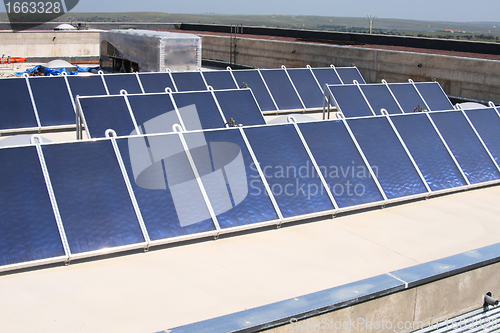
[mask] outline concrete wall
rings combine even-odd
[[[326,332],[324,331],[369,333],[374,332],[398,332],[405,333],[431,325],[435,327],[437,323],[482,307],[484,294],[489,291],[496,295],[500,295],[500,282],[498,275],[500,264],[494,264],[424,285],[370,301],[345,308],[305,320],[265,331],[271,333]],[[345,329],[340,327],[341,323],[345,325]]]
[[[426,54],[401,52],[319,44],[238,38],[237,43],[236,63],[244,65],[254,65],[258,67],[276,68],[282,65],[289,67],[303,67],[308,64],[314,67],[334,65],[339,67],[348,66],[355,64],[368,82],[380,82],[383,78],[390,82],[404,82],[411,78],[415,81],[430,81],[432,77],[437,78],[448,95],[486,101],[491,100],[500,104],[500,61],[494,61]],[[230,57],[230,37],[203,35],[203,58],[229,62]]]
[[[94,60],[99,60],[99,31],[83,31],[65,32],[46,31],[34,32],[30,31],[13,33],[12,31],[0,31],[0,55],[4,54],[7,56],[20,57],[24,57],[31,61],[36,61],[41,59],[58,58],[68,59],[69,58],[76,58]]]

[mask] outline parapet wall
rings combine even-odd
[[[314,67],[334,65],[340,67],[356,65],[368,83],[380,82],[383,78],[390,82],[404,82],[410,79],[417,81],[430,81],[432,77],[437,79],[448,95],[483,101],[493,101],[500,104],[500,61],[496,61],[418,53],[413,53],[361,48],[323,44],[242,38],[236,38],[236,64],[268,68],[275,68],[284,65],[288,67],[303,67],[308,64]],[[203,35],[203,58],[229,62],[231,49],[231,38],[223,36]]]
[[[28,61],[35,62],[44,62],[58,58],[68,60],[99,60],[99,31],[28,31],[24,32],[0,31],[0,53],[6,56],[19,57],[25,57]]]

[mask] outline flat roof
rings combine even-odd
[[[153,248],[147,253],[139,253],[35,270],[1,276],[0,291],[0,314],[4,331],[66,331],[93,332],[97,331],[144,332],[155,332],[236,312],[319,291],[494,244],[500,243],[500,224],[498,218],[500,211],[500,186],[492,186],[398,205],[386,208],[354,213],[343,216],[318,218],[299,224],[285,224],[279,229],[269,229],[243,234],[226,236],[218,240],[208,240],[158,249]]]

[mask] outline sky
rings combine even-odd
[[[73,12],[127,12],[152,11],[172,13],[193,14],[209,13],[235,15],[241,14],[260,15],[278,14],[283,15],[312,15],[346,17],[365,17],[370,13],[379,18],[389,18],[423,20],[464,22],[485,21],[500,22],[500,0],[419,0],[415,1],[401,0],[266,0],[146,0],[139,1],[133,0],[80,0]],[[5,7],[0,5],[1,10],[5,12]]]

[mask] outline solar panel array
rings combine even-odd
[[[383,110],[390,114],[396,114],[429,111],[440,111],[453,110],[454,108],[452,104],[438,82],[431,82],[415,83],[411,79],[409,83],[388,83],[384,81],[380,84],[329,85],[329,93],[338,110],[346,117],[362,117],[379,115],[383,114]]]
[[[123,89],[129,94],[164,93],[166,88],[170,88],[173,92],[207,91],[211,87],[216,90],[242,89],[247,86],[252,90],[262,112],[286,110],[320,108],[323,104],[323,86],[325,82],[334,84],[344,82],[352,83],[351,78],[355,78],[360,82],[365,82],[356,67],[344,68],[317,68],[288,69],[284,67],[280,69],[270,70],[263,69],[179,72],[117,74],[107,74],[83,76],[0,78],[0,97],[3,102],[0,106],[0,131],[13,130],[29,130],[57,126],[75,126],[75,107],[74,100],[76,96],[91,96],[118,95]],[[322,73],[321,80],[315,77],[316,72]]]
[[[91,138],[105,137],[106,130],[112,129],[120,136],[130,135],[134,133],[148,134],[173,132],[173,124],[181,124],[185,130],[196,130],[220,128],[224,128],[231,118],[237,120],[237,125],[249,126],[266,124],[261,111],[250,89],[234,89],[228,90],[184,92],[130,95],[126,94],[110,96],[84,97],[77,98],[77,103],[82,115],[87,134]]]
[[[109,105],[121,104],[124,109],[128,108],[126,98],[134,114],[138,105],[152,110],[150,114],[139,113],[135,120],[139,128],[155,134],[115,136],[110,131],[106,138],[62,143],[42,143],[34,137],[32,145],[0,149],[0,159],[9,163],[0,163],[0,221],[0,271],[55,262],[61,262],[113,252],[135,249],[249,229],[301,219],[423,197],[500,182],[500,116],[496,108],[386,115],[314,122],[265,125],[198,131],[186,131],[179,125],[174,126],[175,132],[166,134],[153,131],[157,125],[179,123],[185,116],[180,112],[173,112],[169,118],[148,123],[147,118],[155,119],[156,109],[177,102],[176,96],[185,96],[186,100],[194,100],[192,93],[100,97]],[[202,96],[218,93],[210,91],[196,93]]]

